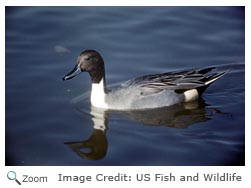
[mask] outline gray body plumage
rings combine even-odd
[[[198,96],[195,96],[195,100],[202,94],[209,85],[219,78],[225,74],[225,72],[217,73],[209,73],[216,67],[212,67],[204,69],[174,72],[159,74],[149,75],[130,80],[124,83],[120,86],[109,91],[108,92],[105,99],[111,109],[129,109],[156,108],[166,106],[170,106],[178,103],[187,102],[189,101],[185,101],[185,92],[194,89],[198,92]]]

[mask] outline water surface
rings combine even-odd
[[[245,96],[244,77],[245,73],[244,34],[244,7],[6,7],[6,165],[244,165],[245,141],[245,110]],[[171,107],[148,111],[126,112],[102,111],[90,107],[89,96],[91,86],[89,77],[86,73],[66,82],[62,82],[62,77],[75,65],[77,56],[83,49],[94,49],[100,52],[105,60],[108,86],[116,85],[126,80],[143,75],[177,70],[215,66],[219,71],[231,69],[229,73],[208,88],[201,100],[186,104],[182,104]]]

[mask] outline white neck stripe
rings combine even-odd
[[[101,108],[108,108],[108,106],[105,100],[106,95],[105,92],[104,80],[103,79],[98,83],[92,83],[91,100],[91,104],[96,107]]]

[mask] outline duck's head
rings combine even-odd
[[[104,62],[101,56],[97,51],[91,50],[85,50],[78,56],[77,63],[73,70],[63,77],[63,80],[68,80],[74,77],[80,73],[83,72],[88,72],[90,75],[91,79],[93,83],[99,83],[105,75],[105,71]]]

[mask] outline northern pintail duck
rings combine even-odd
[[[72,78],[82,72],[88,72],[91,78],[92,84],[91,97],[91,104],[95,107],[107,109],[120,110],[145,109],[169,106],[180,103],[193,101],[198,99],[207,88],[211,84],[224,75],[228,71],[220,72],[210,72],[216,68],[212,67],[196,70],[191,70],[171,72],[143,76],[125,82],[118,87],[107,90],[105,76],[105,67],[103,59],[97,51],[91,50],[84,50],[78,57],[77,64],[72,71],[62,78],[64,81]]]

